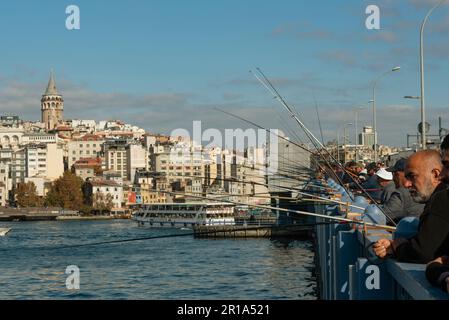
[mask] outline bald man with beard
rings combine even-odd
[[[449,209],[441,202],[439,192],[446,192],[446,185],[441,183],[440,176],[442,169],[441,154],[434,150],[426,150],[418,152],[411,156],[407,162],[405,173],[407,180],[405,185],[409,190],[414,201],[420,203],[425,203],[424,211],[420,217],[418,229],[418,233],[413,238],[392,240],[386,239],[381,239],[376,242],[374,246],[374,251],[378,257],[383,258],[387,256],[391,256],[402,262],[421,263],[427,263],[442,254],[442,248],[447,240],[449,235]]]

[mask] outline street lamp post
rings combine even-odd
[[[447,0],[441,0],[433,7],[429,11],[425,17],[421,25],[420,32],[420,73],[421,95],[421,112],[422,134],[422,149],[425,150],[427,149],[426,142],[425,121],[426,121],[425,113],[425,109],[424,76],[424,54],[423,39],[424,29],[427,21],[433,11],[443,4]]]
[[[408,99],[419,100],[422,98],[418,96],[404,96],[405,99]],[[422,129],[423,132],[425,130],[425,126],[423,124]],[[421,137],[423,133],[421,131]],[[415,137],[417,137],[417,141],[418,139],[418,135]],[[424,140],[421,140],[421,144],[423,141]],[[419,142],[418,141],[418,146],[419,146]],[[407,143],[408,145],[408,142]]]
[[[376,163],[378,159],[377,142],[377,130],[376,109],[376,100],[375,102],[376,90],[377,84],[380,79],[386,75],[392,72],[399,71],[401,67],[397,66],[399,67],[395,67],[379,76],[373,83],[373,97],[372,101],[373,105],[373,121],[374,141],[374,160]]]

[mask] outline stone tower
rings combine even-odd
[[[64,101],[61,95],[58,94],[56,87],[53,71],[51,71],[50,77],[47,88],[45,92],[42,96],[41,103],[41,111],[42,121],[46,126],[46,130],[52,130],[58,126],[63,120],[63,105]]]

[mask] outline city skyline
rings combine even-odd
[[[293,105],[318,137],[319,132],[315,108],[315,98],[318,103],[325,140],[333,140],[338,127],[353,121],[353,108],[367,103],[371,97],[370,82],[392,66],[401,65],[401,71],[381,80],[377,94],[379,143],[398,146],[406,144],[406,133],[415,133],[419,120],[419,101],[403,100],[404,95],[419,95],[419,24],[434,1],[383,1],[372,3],[365,1],[348,1],[343,4],[333,2],[323,6],[302,2],[284,1],[280,4],[261,4],[254,1],[244,2],[208,3],[201,0],[192,4],[179,3],[173,4],[140,2],[134,7],[98,1],[94,3],[78,1],[81,13],[81,30],[65,30],[65,4],[55,4],[51,2],[2,4],[2,12],[20,12],[21,20],[5,16],[0,25],[5,32],[1,35],[5,48],[0,65],[0,102],[3,114],[18,114],[22,119],[38,121],[40,117],[39,101],[48,81],[50,69],[54,69],[59,90],[65,100],[65,118],[72,119],[121,119],[150,131],[168,134],[177,127],[191,130],[193,120],[202,120],[205,128],[247,128],[245,124],[223,116],[212,108],[220,107],[268,127],[285,129],[284,119],[289,117],[247,70],[261,67],[273,81],[287,101]],[[447,52],[448,8],[446,4],[432,15],[426,31],[426,85],[428,113],[427,117],[435,134],[438,114],[443,116],[443,127],[448,127],[449,119],[444,118],[447,108],[447,94],[444,89],[444,81],[449,65],[442,59]],[[381,30],[367,30],[365,8],[370,4],[377,4],[381,10]],[[371,107],[359,113],[359,132],[365,124],[372,125]],[[350,128],[349,139],[354,136]]]

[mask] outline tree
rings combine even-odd
[[[80,210],[83,206],[83,195],[82,190],[83,180],[75,175],[69,171],[65,171],[63,175],[55,181],[46,196],[45,203],[48,206],[54,206],[61,207],[65,209],[76,210]]]
[[[31,182],[25,183],[19,183],[17,188],[15,191],[16,203],[21,207],[38,207],[42,205],[42,202],[41,198],[37,195],[36,187],[34,183],[30,181]]]
[[[113,207],[113,197],[110,193],[105,194],[101,192],[98,192],[94,194],[93,199],[93,209],[98,211],[101,213],[100,214],[104,211],[110,212]]]

